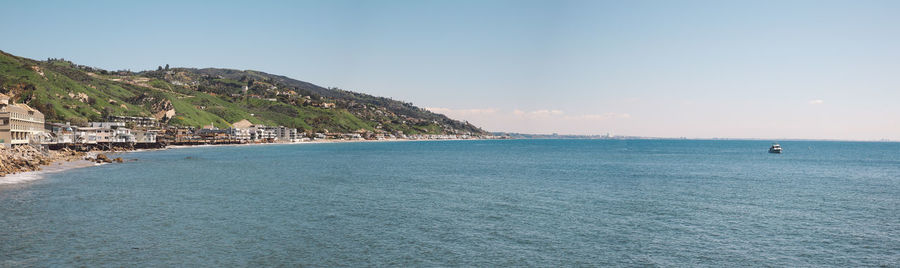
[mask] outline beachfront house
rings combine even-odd
[[[25,104],[10,103],[10,97],[4,94],[0,93],[0,146],[9,147],[15,145],[35,143],[40,143],[40,138],[44,132],[44,115],[39,111]]]
[[[45,127],[47,131],[51,134],[51,140],[47,143],[64,144],[71,144],[76,142],[76,132],[77,126],[73,126],[68,123],[63,124],[61,123],[46,123]]]
[[[120,143],[134,143],[136,140],[130,129],[126,128],[117,128],[116,130],[115,128],[115,133],[113,142]]]
[[[97,142],[127,143],[131,143],[135,142],[135,138],[130,129],[125,127],[125,122],[90,122],[88,128],[96,128],[95,132],[97,137]]]
[[[359,140],[363,139],[362,135],[358,133],[342,133],[344,134],[340,134],[340,136],[342,139],[353,140]]]
[[[75,133],[75,143],[90,144],[96,144],[99,140],[99,134],[98,134],[101,130],[100,128],[90,127],[78,127],[73,129]],[[107,134],[103,136],[108,136]]]
[[[157,141],[157,137],[159,134],[159,130],[134,130],[132,134],[135,140],[135,143],[156,143]]]
[[[230,129],[226,129],[226,132],[232,139],[240,141],[246,141],[251,139],[249,129],[243,128],[228,128]]]

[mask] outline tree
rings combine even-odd
[[[52,104],[48,103],[43,103],[40,98],[34,98],[30,104],[34,107],[39,111],[44,114],[45,118],[50,119],[54,119],[56,118],[56,114],[54,109],[53,108]]]
[[[157,72],[158,71],[162,71],[163,69],[163,67],[162,66],[158,66]]]
[[[165,70],[169,70],[169,64],[166,64],[165,66]]]
[[[108,107],[104,107],[101,112],[101,116],[104,120],[109,118],[113,115],[114,111],[112,108]]]

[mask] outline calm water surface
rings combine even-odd
[[[550,266],[837,266],[900,266],[900,143],[783,142],[784,155],[767,154],[768,141],[568,140],[516,140],[318,144],[194,148],[125,154],[139,161],[55,173],[33,182],[0,186],[0,266]]]

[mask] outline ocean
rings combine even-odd
[[[784,154],[767,154],[768,141],[638,140],[487,140],[483,141],[420,141],[203,147],[127,153],[120,156],[135,161],[43,174],[42,178],[21,183],[0,185],[0,266],[135,266],[215,266],[481,266],[635,266],[724,267],[747,266],[819,267],[900,266],[900,143],[808,141],[783,141]]]

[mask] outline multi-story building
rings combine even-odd
[[[274,128],[276,139],[279,142],[295,142],[299,139],[298,137],[298,133],[296,128],[290,128],[282,126],[279,126]]]
[[[226,129],[227,134],[232,138],[232,139],[242,141],[250,140],[251,136],[249,129],[243,128],[230,128]]]
[[[159,130],[134,130],[133,133],[135,140],[136,143],[157,143],[157,137],[159,134]]]
[[[50,143],[66,144],[75,143],[76,141],[77,126],[73,126],[68,123],[64,124],[60,123],[46,123],[46,129],[52,134]]]
[[[89,127],[84,129],[90,129],[95,131],[97,138],[97,142],[104,142],[125,143],[136,142],[135,138],[130,129],[126,128],[124,122],[89,122]]]
[[[22,144],[28,144],[34,142],[38,142],[44,131],[44,115],[39,111],[30,107],[25,104],[20,104],[10,103],[10,98],[4,94],[0,94],[0,145],[7,146]]]
[[[115,135],[113,130],[109,128],[95,127],[80,127],[76,132],[76,143],[94,144],[99,143],[105,143],[112,142],[113,138]]]
[[[250,135],[250,139],[254,141],[264,141],[269,142],[273,141],[277,138],[276,135],[275,127],[268,126],[262,125],[254,125],[249,128]]]
[[[126,128],[116,128],[115,130],[115,134],[113,142],[122,143],[132,143],[136,142],[135,136],[132,134],[130,129]]]

